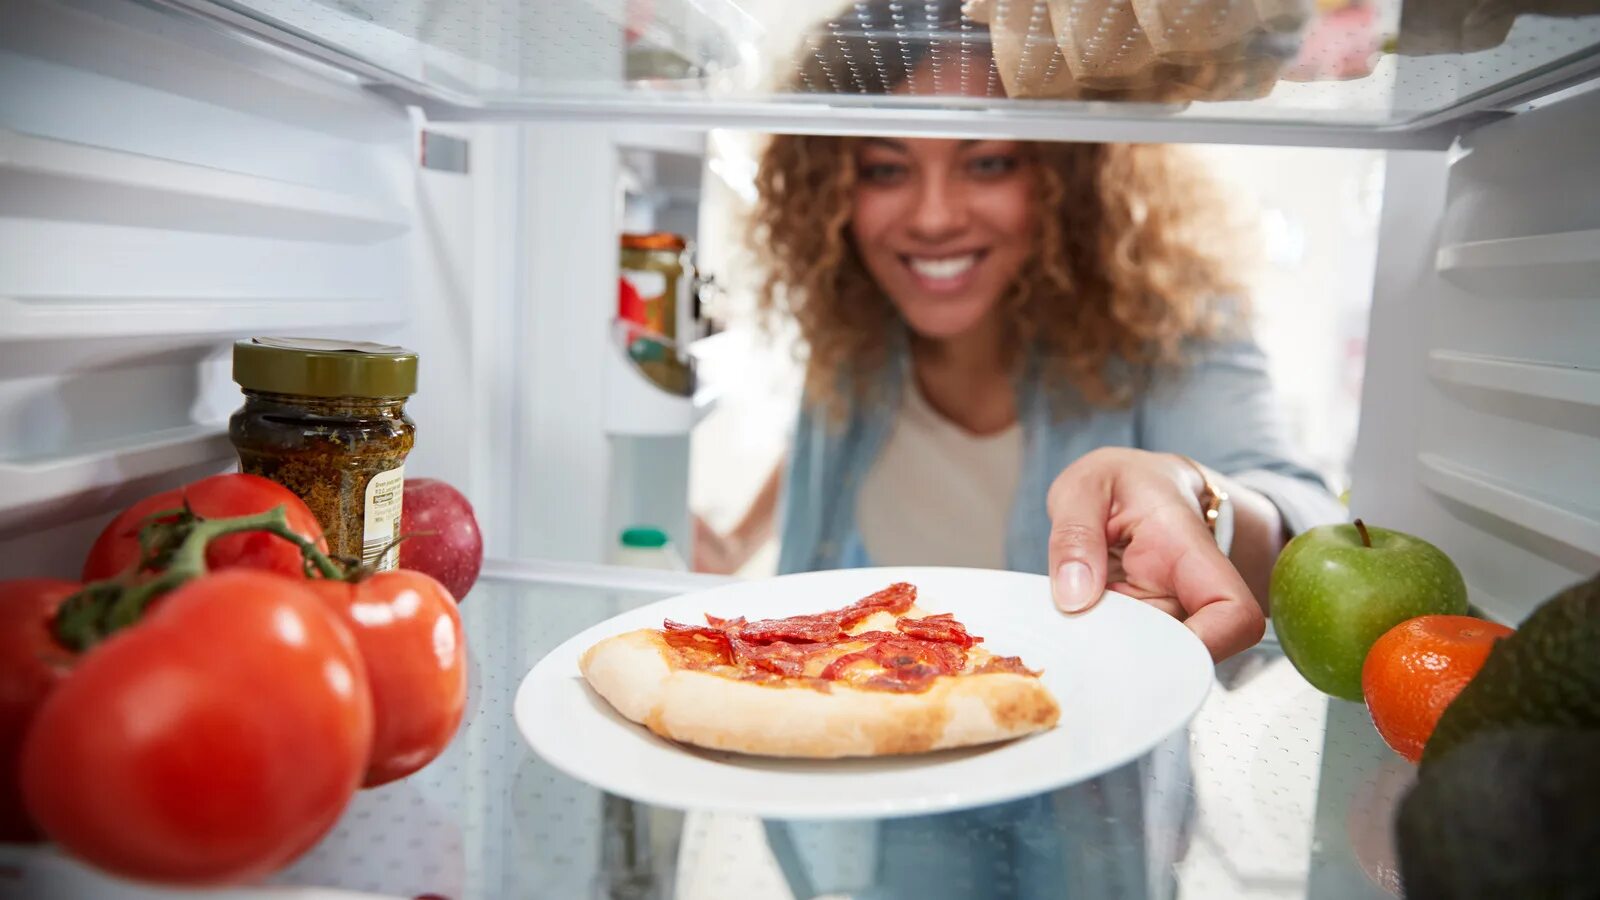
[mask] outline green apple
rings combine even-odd
[[[1328,694],[1358,702],[1362,701],[1361,670],[1367,654],[1374,642],[1393,626],[1416,616],[1436,614],[1467,615],[1467,588],[1458,569],[1444,553],[1428,542],[1401,532],[1366,526],[1359,519],[1353,524],[1319,526],[1292,539],[1278,557],[1270,582],[1270,613],[1276,634],[1291,663],[1313,685]]]

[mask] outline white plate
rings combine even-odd
[[[1065,617],[1051,605],[1048,581],[1042,576],[997,571],[937,568],[880,568],[816,572],[741,583],[675,597],[619,615],[570,639],[543,658],[524,678],[514,703],[517,726],[534,751],[559,770],[611,793],[656,806],[734,812],[779,819],[826,820],[897,817],[976,807],[1029,796],[1100,775],[1139,757],[1189,721],[1205,698],[1214,676],[1209,653],[1195,636],[1167,614],[1111,591],[1089,613]],[[699,623],[703,614],[758,619],[817,612],[846,605],[899,580],[917,585],[919,607],[932,613],[951,612],[998,655],[1017,655],[1038,670],[1061,706],[1060,724],[1054,730],[1003,744],[913,756],[844,760],[795,760],[751,757],[691,747],[668,741],[623,718],[582,680],[577,663],[582,652],[605,637],[637,628],[661,627],[663,618]]]

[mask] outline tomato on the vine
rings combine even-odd
[[[53,618],[62,601],[82,587],[73,582],[54,579],[36,578],[0,582],[0,842],[36,841],[41,836],[25,811],[18,779],[18,767],[23,740],[40,705],[70,671],[77,654],[55,640],[52,631]]]
[[[40,707],[24,745],[20,770],[26,806],[44,832],[72,854],[102,869],[133,878],[196,885],[244,881],[265,876],[306,850],[332,826],[361,782],[372,746],[372,704],[364,664],[350,632],[302,580],[237,569],[199,577],[166,595],[137,624],[117,632],[86,654]]]
[[[452,739],[462,719],[466,697],[465,647],[461,621],[455,600],[441,584],[426,574],[403,569],[378,573],[357,582],[313,581],[308,585],[336,611],[350,629],[366,661],[373,698],[375,729],[372,755],[364,781],[366,787],[382,784],[407,776],[435,758]]]
[[[182,507],[186,501],[194,514],[207,519],[226,518],[265,512],[279,506],[285,507],[291,531],[316,542],[318,549],[328,549],[321,528],[309,507],[292,492],[273,481],[253,475],[234,473],[214,476],[141,500],[117,516],[96,539],[83,566],[83,581],[96,581],[119,576],[139,563],[141,556],[139,532],[146,519],[157,513]],[[263,532],[249,532],[222,536],[207,546],[206,565],[212,571],[230,568],[260,569],[294,577],[304,575],[303,554],[288,540]]]

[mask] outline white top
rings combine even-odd
[[[1022,460],[1022,436],[1020,422],[992,435],[977,436],[944,418],[922,396],[914,378],[908,376],[900,408],[883,449],[864,480],[857,501],[857,524],[868,556],[874,565],[936,565],[1000,569],[1005,567],[1005,540],[1010,509],[1019,479]]]

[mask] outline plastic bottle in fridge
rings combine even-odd
[[[633,567],[677,571],[687,571],[688,567],[663,530],[652,526],[636,526],[625,529],[620,536],[618,546],[613,550],[612,559],[613,564]]]

